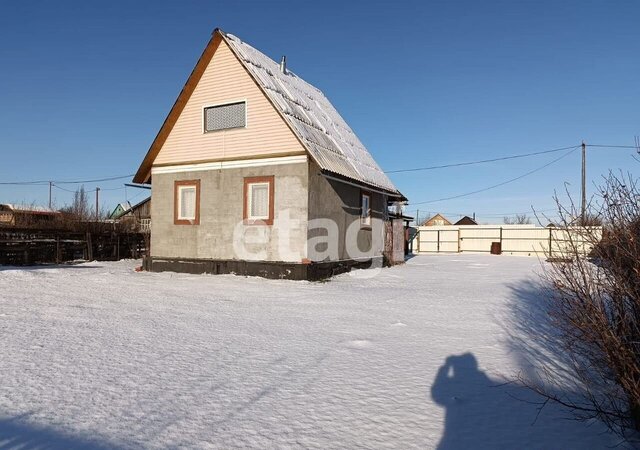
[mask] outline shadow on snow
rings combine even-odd
[[[478,368],[478,362],[472,353],[448,356],[444,363],[439,369],[431,389],[431,395],[434,402],[445,409],[445,422],[443,434],[437,446],[439,450],[478,448],[526,448],[559,449],[604,448],[612,445],[612,440],[601,424],[594,422],[587,424],[568,419],[568,415],[557,406],[549,404],[538,415],[541,398],[531,390],[490,377]]]
[[[112,443],[105,443],[104,439],[82,435],[77,435],[57,430],[51,427],[46,427],[32,424],[24,419],[30,415],[27,414],[10,418],[0,418],[0,449],[43,450],[74,449],[104,450],[109,449],[116,449],[120,447]]]

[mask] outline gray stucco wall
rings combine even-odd
[[[308,163],[298,163],[246,168],[153,174],[151,216],[152,229],[151,236],[151,257],[166,258],[231,259],[298,262],[306,257],[308,198]],[[274,175],[274,225],[243,225],[243,195],[244,177]],[[174,225],[174,180],[200,180],[200,225]],[[286,225],[285,222],[287,216],[290,220]]]
[[[380,193],[370,192],[371,198],[372,220],[370,229],[360,227],[361,194],[363,190],[356,186],[329,179],[322,175],[318,166],[310,161],[309,168],[309,194],[308,209],[310,222],[308,232],[309,243],[307,252],[309,259],[314,261],[325,260],[338,260],[353,259],[359,257],[381,257],[384,249],[384,229],[383,222],[386,212],[386,196]],[[321,223],[324,218],[337,225],[337,245],[333,252],[328,249],[328,245],[335,245],[321,243],[321,236],[326,236],[329,232],[314,226]],[[357,241],[358,255],[353,252],[354,241]]]

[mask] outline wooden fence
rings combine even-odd
[[[449,226],[419,227],[413,243],[413,250],[419,253],[490,253],[492,244],[497,243],[501,249],[501,253],[511,255],[564,257],[571,253],[571,244],[576,245],[580,253],[587,254],[591,249],[591,239],[586,239],[585,234],[598,237],[602,234],[601,228],[591,228],[587,234],[582,228],[546,228],[530,226],[509,225],[501,226]]]
[[[125,233],[117,231],[84,232],[63,230],[43,230],[23,228],[11,228],[1,227],[0,232],[0,265],[27,265],[43,263],[59,263],[81,259],[88,260],[117,260],[127,258],[138,258],[145,254],[147,240],[143,233]]]

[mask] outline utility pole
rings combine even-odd
[[[419,220],[419,208],[416,212],[416,226],[419,226],[420,225]]]
[[[582,141],[582,160],[581,183],[581,225],[584,226],[586,217],[586,145],[584,141]]]
[[[96,221],[98,221],[99,217],[99,194],[100,188],[98,187],[96,187],[96,195],[95,206],[96,210],[95,211],[96,217]]]
[[[51,181],[49,181],[49,200],[48,204],[50,211],[52,207],[52,188],[53,182]]]

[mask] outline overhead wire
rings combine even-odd
[[[76,180],[72,181],[66,180],[46,180],[24,181],[4,182],[0,182],[0,185],[48,185],[49,183],[58,184],[84,184],[101,182],[112,181],[128,178],[130,178],[135,174],[130,174],[128,175],[116,176],[96,179],[84,180]]]
[[[563,147],[552,149],[487,159],[440,165],[424,167],[392,170],[384,172],[389,174],[430,170],[469,166],[474,165],[529,157],[559,152],[567,150],[570,151],[548,163],[533,170],[527,172],[519,176],[491,186],[462,194],[431,200],[412,203],[408,204],[415,205],[419,205],[461,198],[480,193],[511,183],[533,174],[559,161],[575,151],[580,145],[575,146]],[[73,193],[76,191],[63,188],[58,184],[79,184],[105,182],[119,180],[133,177],[134,174],[127,175],[113,176],[93,179],[81,180],[40,180],[5,182],[0,182],[1,185],[43,186],[50,185],[60,190]],[[603,148],[613,148],[636,149],[640,154],[640,147],[632,145],[615,145],[593,144],[584,144],[588,147]],[[126,189],[126,187],[120,187],[116,188],[99,188],[103,191],[112,191]],[[86,192],[96,192],[96,188]]]
[[[487,159],[441,165],[425,167],[404,169],[385,171],[385,173],[398,173],[420,171],[448,168],[466,166],[488,163],[506,160],[509,160],[547,154],[576,148],[579,146],[570,146],[553,149],[522,154]]]
[[[409,202],[410,205],[416,205],[432,203],[465,197],[483,192],[512,183],[542,170],[554,164],[576,151],[580,146],[573,146],[570,151],[541,166],[516,177],[491,186],[465,193],[448,197],[425,201],[417,202]]]

